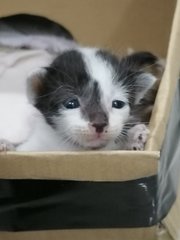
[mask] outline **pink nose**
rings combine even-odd
[[[95,128],[95,129],[97,133],[101,133],[105,130],[103,129],[108,125],[105,123],[95,123],[91,125]]]

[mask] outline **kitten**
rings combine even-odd
[[[58,28],[59,33],[51,31],[51,26],[46,33],[46,26],[49,26],[46,19],[40,17],[23,15],[19,15],[2,20],[8,34],[2,34],[2,39],[0,36],[0,44],[17,48],[37,49],[41,48],[46,51],[52,54],[52,63],[43,68],[40,72],[33,74],[27,81],[27,94],[30,101],[36,108],[36,120],[34,121],[30,136],[24,141],[16,146],[16,151],[37,151],[60,150],[82,150],[101,149],[105,150],[122,149],[143,149],[147,137],[148,131],[146,126],[142,124],[137,125],[138,107],[142,105],[142,101],[155,83],[157,79],[155,74],[146,69],[147,66],[156,66],[158,59],[150,53],[136,53],[120,58],[106,51],[96,48],[85,48],[78,45],[73,39],[70,33],[65,29],[62,35],[62,26],[56,25],[52,25]],[[6,37],[12,35],[12,41],[5,41]],[[13,25],[11,19],[17,19],[17,24]],[[6,141],[2,140],[0,143],[1,147]],[[7,141],[9,150],[12,145]],[[139,117],[138,122],[140,123],[143,118]],[[31,24],[37,27],[35,31]],[[25,31],[23,38],[21,33]],[[67,44],[63,45],[67,40]]]
[[[52,150],[84,150],[101,149],[105,150],[126,149],[143,149],[145,138],[141,136],[147,136],[148,131],[145,126],[140,125],[141,134],[139,135],[131,129],[130,133],[131,139],[137,134],[135,146],[125,139],[130,127],[128,128],[129,121],[133,119],[133,112],[140,103],[142,99],[156,81],[156,77],[152,74],[143,70],[141,61],[149,56],[153,65],[158,59],[149,53],[137,53],[120,59],[114,55],[106,51],[98,49],[80,47],[79,49],[67,51],[57,56],[50,66],[45,68],[39,73],[33,75],[28,81],[28,94],[31,101],[44,117],[49,127],[47,135],[44,135],[46,130],[38,125],[31,137],[25,144],[20,146],[17,150],[32,149],[36,148],[43,151],[48,149],[48,144]],[[52,143],[52,137],[56,141]],[[134,125],[137,131],[136,122]]]

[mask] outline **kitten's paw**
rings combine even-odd
[[[2,139],[0,139],[0,153],[3,152],[11,151],[15,150],[15,146],[10,142],[6,140]]]
[[[149,134],[149,130],[145,124],[140,124],[136,125],[130,129],[129,128],[128,135],[128,140],[129,138],[128,145],[128,149],[131,150],[144,150],[144,147],[147,140]]]

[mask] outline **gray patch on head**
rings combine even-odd
[[[103,108],[101,102],[101,91],[99,85],[97,81],[93,81],[91,90],[90,97],[84,109],[83,110],[83,114],[86,118],[87,119],[92,123],[104,123],[108,124],[108,118],[107,114]]]
[[[36,97],[35,101],[35,105],[45,116],[48,123],[53,124],[52,120],[52,116],[58,115],[64,109],[63,102],[75,96],[84,99],[89,85],[90,81],[90,77],[86,70],[86,67],[80,52],[73,50],[59,55],[53,62],[51,65],[46,68],[46,75],[42,76],[40,80],[42,84],[41,88]]]
[[[58,56],[50,66],[46,68],[46,74],[42,76],[40,80],[41,84],[41,88],[37,95],[35,99],[35,105],[44,115],[48,123],[54,126],[53,117],[54,116],[60,115],[62,111],[66,110],[65,106],[62,104],[66,101],[72,98],[77,97],[80,102],[80,109],[82,117],[91,122],[91,123],[98,122],[108,123],[108,119],[107,114],[103,108],[101,102],[101,91],[98,82],[93,79],[88,72],[86,68],[86,65],[80,52],[73,50],[64,53]],[[72,111],[68,108],[67,111]]]

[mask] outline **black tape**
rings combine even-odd
[[[157,176],[148,177],[136,180],[121,182],[92,182],[49,180],[0,180],[0,230],[15,231],[37,230],[58,229],[70,229],[93,228],[111,228],[134,227],[145,227],[155,225],[157,221],[156,214],[157,203],[156,199],[157,185]]]

